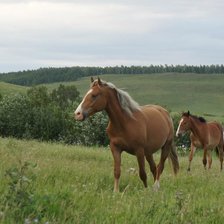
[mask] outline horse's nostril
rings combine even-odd
[[[82,113],[78,112],[75,114],[79,115]]]

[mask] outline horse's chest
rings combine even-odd
[[[117,132],[117,133],[110,131],[107,130],[107,133],[111,143],[112,144],[114,145],[122,151],[126,151],[126,152],[131,154],[135,154],[136,145],[139,144],[137,143],[135,138],[131,138],[127,135],[126,134]]]

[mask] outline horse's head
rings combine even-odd
[[[82,101],[77,108],[74,113],[76,121],[77,120],[82,121],[86,119],[88,117],[94,114],[99,111],[101,111],[106,108],[107,99],[105,93],[105,91],[103,91],[103,84],[99,77],[95,82],[92,77],[91,79],[91,86],[89,91],[87,92]]]
[[[183,113],[179,122],[178,128],[176,132],[176,136],[178,137],[180,135],[184,133],[188,130],[190,129],[190,113],[189,111],[184,113]]]

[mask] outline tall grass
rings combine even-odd
[[[145,189],[138,176],[136,157],[123,153],[122,158],[122,173],[120,185],[120,193],[113,194],[113,163],[110,151],[106,148],[89,148],[78,146],[68,146],[52,143],[42,143],[34,141],[21,141],[13,139],[0,139],[0,209],[0,223],[123,223],[222,223],[224,218],[224,193],[223,189],[224,183],[224,174],[219,171],[219,159],[213,155],[213,166],[211,170],[203,170],[201,153],[197,152],[193,161],[191,173],[187,172],[187,155],[180,156],[180,172],[175,178],[168,161],[161,177],[161,188],[158,192],[154,192],[151,187],[153,183],[152,177],[147,166],[149,188]],[[20,173],[16,177],[25,185],[17,186],[17,190],[27,195],[30,200],[22,198],[18,199],[15,194],[8,195],[11,179],[5,173],[14,170],[14,175]],[[36,165],[30,166],[21,174],[21,168],[27,163]],[[12,200],[19,204],[19,209],[12,205]],[[158,161],[160,155],[156,154],[154,158]],[[25,184],[27,178],[30,183]],[[22,204],[17,200],[24,200]]]

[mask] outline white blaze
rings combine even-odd
[[[183,121],[183,118],[182,118],[179,123],[179,124],[178,128],[176,132],[176,136],[177,138],[180,130],[180,127]]]
[[[90,89],[86,94],[82,101],[77,108],[74,113],[77,114],[78,113],[82,113],[83,112],[82,105],[85,100],[86,96],[92,92],[94,90]]]

